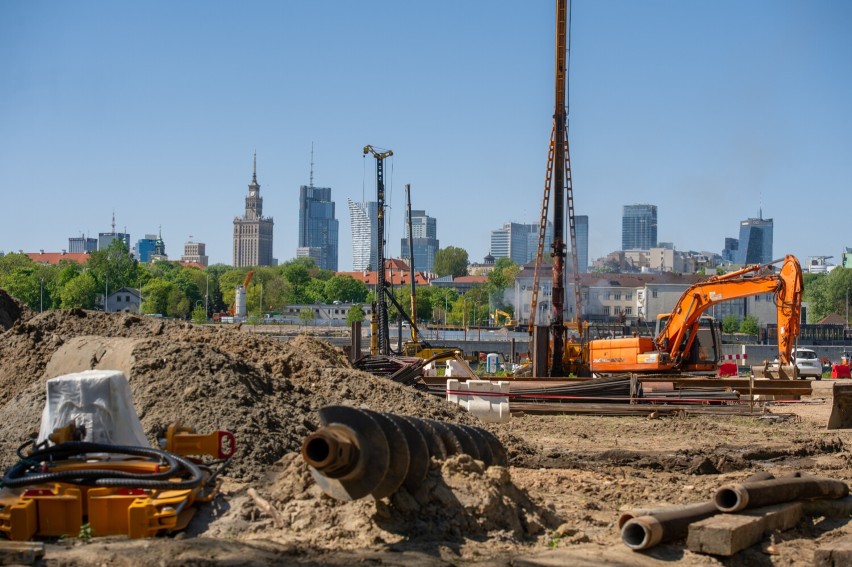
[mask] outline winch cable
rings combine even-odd
[[[204,481],[200,467],[188,459],[181,456],[154,448],[131,446],[122,446],[85,442],[67,442],[58,445],[36,451],[8,469],[2,479],[2,486],[13,488],[53,482],[60,482],[107,487],[145,488],[152,489],[190,489],[198,487]],[[91,468],[85,469],[43,471],[43,462],[48,461],[55,463],[91,453],[102,453],[145,457],[164,462],[167,466],[161,471],[149,473],[135,473],[98,467],[96,462]],[[188,477],[177,480],[171,479],[184,476]]]

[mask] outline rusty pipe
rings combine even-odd
[[[622,514],[618,521],[618,525],[621,531],[622,541],[631,549],[635,551],[644,550],[655,546],[660,543],[678,538],[686,535],[690,524],[720,513],[714,502],[635,510]],[[767,472],[758,472],[746,479],[740,486],[775,478],[772,474]]]
[[[689,524],[720,513],[713,502],[688,505],[671,511],[659,512],[654,515],[646,515],[631,519],[624,524],[621,531],[622,541],[631,549],[636,551],[650,548],[660,543],[681,537],[687,533]]]
[[[846,497],[849,493],[849,487],[845,482],[831,479],[806,476],[802,477],[794,476],[751,483],[747,483],[723,486],[715,493],[713,502],[720,511],[730,513],[779,503],[811,499],[836,499]]]

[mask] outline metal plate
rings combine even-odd
[[[402,484],[408,473],[410,458],[409,447],[404,435],[395,422],[385,415],[369,410],[361,410],[375,420],[381,427],[385,435],[390,452],[389,465],[384,476],[379,484],[371,493],[375,499],[387,497],[394,493]]]
[[[485,438],[489,445],[494,460],[493,464],[497,466],[508,467],[508,456],[505,448],[496,436],[489,431],[483,428],[476,428],[479,433]]]
[[[429,469],[430,453],[423,435],[412,423],[403,417],[395,414],[384,413],[383,415],[393,421],[399,428],[405,437],[408,446],[409,458],[408,471],[403,482],[403,486],[411,493],[420,486],[426,477]]]
[[[422,435],[429,453],[429,457],[438,460],[444,460],[447,456],[447,452],[443,441],[434,428],[428,423],[424,419],[411,416],[401,416],[407,421],[413,425]]]
[[[447,424],[431,419],[424,419],[435,431],[442,441],[445,449],[446,455],[448,457],[455,454],[460,454],[464,452],[464,450],[459,440],[456,436],[447,426]]]
[[[481,460],[486,467],[492,466],[496,464],[494,455],[492,453],[490,445],[480,429],[476,427],[458,424],[457,426],[463,428],[465,431],[473,440],[477,448]]]
[[[446,427],[452,431],[461,444],[464,453],[469,455],[478,460],[482,460],[478,447],[475,441],[464,427],[458,424],[445,423]]]

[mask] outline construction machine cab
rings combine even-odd
[[[683,354],[683,371],[711,371],[715,370],[722,354],[721,326],[712,316],[702,315],[699,320],[695,338],[688,352]],[[655,336],[660,336],[662,331],[666,326],[670,317],[669,313],[657,315]],[[684,339],[688,345],[690,329],[685,335]],[[671,345],[664,345],[665,350],[669,349]]]

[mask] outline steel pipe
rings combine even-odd
[[[677,539],[686,535],[690,524],[715,515],[720,512],[714,502],[674,506],[631,511],[624,514],[619,518],[618,525],[621,530],[622,541],[631,549],[637,551],[648,549],[666,541]],[[767,472],[758,472],[745,480],[740,486],[751,486],[755,483],[763,482],[774,478],[772,474]]]
[[[849,493],[849,487],[845,482],[831,479],[805,476],[806,477],[788,477],[751,483],[747,483],[724,486],[719,489],[714,496],[713,502],[720,511],[730,513],[779,503],[811,499],[836,499],[846,497]]]

